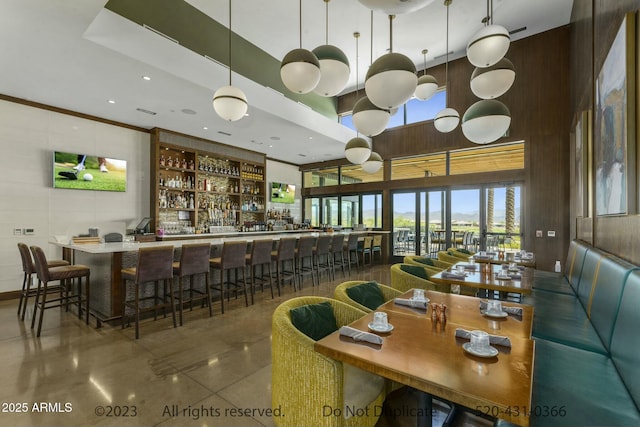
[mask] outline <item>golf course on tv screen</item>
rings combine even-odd
[[[293,204],[295,200],[295,185],[275,182],[272,182],[271,189],[271,200],[272,202]]]
[[[126,191],[127,178],[126,161],[111,158],[56,151],[53,155],[53,188],[89,190],[122,192]]]

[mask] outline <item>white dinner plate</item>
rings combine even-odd
[[[472,348],[470,342],[468,342],[463,344],[463,350],[473,355],[478,357],[489,358],[497,356],[499,352],[496,348],[490,346],[485,349],[481,351],[478,351]]]
[[[369,329],[373,331],[378,332],[384,333],[392,331],[395,328],[389,323],[388,322],[386,326],[380,326],[373,323],[369,323],[368,325]]]
[[[508,316],[508,313],[507,313],[503,311],[498,312],[482,310],[481,313],[482,314],[489,317],[498,318],[504,318]]]

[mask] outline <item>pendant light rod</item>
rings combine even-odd
[[[448,86],[448,69],[449,47],[449,7],[453,0],[443,0],[446,7],[446,51],[445,74],[445,85],[447,88],[447,98],[445,101],[445,106],[449,105],[448,104],[448,93],[449,95]]]
[[[231,4],[232,0],[229,0],[229,12],[228,10],[229,18],[229,38],[228,42],[229,56],[229,86],[233,85],[232,84],[232,58],[231,54],[232,50],[232,17]]]
[[[371,10],[370,15],[370,67],[373,63],[373,34],[374,36],[373,29],[373,10]]]
[[[426,56],[428,52],[428,49],[423,49],[422,51],[424,62],[424,66],[423,75],[426,75],[426,68],[427,70],[426,61]]]
[[[358,61],[359,55],[359,41],[360,33],[358,32],[354,32],[353,35],[356,40],[356,100],[360,99],[359,98],[359,65]]]
[[[302,50],[302,0],[300,0],[299,3],[299,46]]]
[[[393,18],[392,16],[394,15],[389,15],[389,52],[392,53],[393,51]]]
[[[328,4],[330,0],[324,0],[325,4],[325,44],[328,45],[328,36],[329,22],[328,24],[329,18],[329,6]]]

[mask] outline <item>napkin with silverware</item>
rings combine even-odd
[[[411,299],[399,298],[395,298],[394,301],[395,304],[407,306],[415,308],[427,309],[428,305],[428,300],[419,300]]]
[[[382,345],[383,341],[383,338],[375,334],[363,331],[347,326],[342,326],[339,331],[340,335],[349,337],[356,341],[368,342],[374,344]]]
[[[443,271],[441,275],[442,278],[450,278],[458,280],[464,280],[465,278],[465,274],[463,273],[459,273],[453,272]]]
[[[506,312],[506,313],[518,316],[522,316],[524,310],[520,307],[514,307],[502,306],[502,311]],[[485,311],[487,308],[487,302],[481,301],[480,304],[480,310]]]
[[[500,345],[506,347],[511,347],[511,342],[509,338],[505,336],[501,336],[493,335],[489,334],[489,340],[490,344],[496,345]],[[471,332],[461,328],[457,328],[455,332],[455,336],[460,338],[467,339],[471,339]]]
[[[517,280],[521,280],[522,279],[522,275],[519,273],[510,273],[512,272],[508,273],[509,278]]]

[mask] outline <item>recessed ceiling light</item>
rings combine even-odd
[[[151,79],[151,77],[149,76],[144,75],[143,77],[142,75],[142,79],[146,81],[150,81]]]
[[[184,114],[193,115],[197,114],[196,111],[195,111],[191,109],[186,108],[181,110]]]
[[[275,136],[271,136],[270,139],[276,141],[280,140],[280,137]]]
[[[208,127],[204,126],[203,129],[204,130],[208,130]]]
[[[273,144],[272,146],[271,144],[267,147],[272,148],[273,148]]]
[[[309,136],[308,139],[311,140],[313,139],[313,136]]]
[[[111,104],[115,104],[115,100],[113,100],[109,99],[111,100],[106,101]]]

